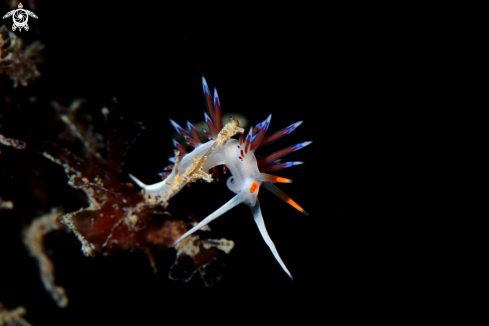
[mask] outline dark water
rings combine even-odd
[[[299,142],[313,140],[312,145],[291,154],[286,159],[306,163],[275,173],[295,181],[280,187],[310,214],[306,217],[262,188],[259,199],[270,235],[295,281],[288,279],[262,240],[248,208],[242,204],[210,224],[215,237],[232,239],[237,245],[225,259],[226,275],[214,288],[205,288],[198,276],[188,283],[167,280],[167,271],[174,259],[172,251],[157,257],[159,272],[155,274],[142,252],[117,254],[109,257],[84,258],[70,236],[60,233],[48,237],[45,241],[55,265],[57,283],[65,287],[70,303],[67,309],[58,309],[41,285],[35,263],[29,258],[20,241],[21,227],[53,206],[64,206],[68,212],[79,208],[79,195],[67,186],[62,169],[36,154],[0,147],[0,195],[32,215],[21,215],[16,210],[0,212],[0,301],[9,307],[24,305],[28,311],[27,319],[35,325],[100,325],[125,324],[148,325],[199,320],[222,324],[263,314],[274,320],[302,316],[304,323],[331,318],[382,317],[385,310],[397,309],[396,300],[403,298],[412,279],[420,272],[407,263],[413,259],[402,240],[411,223],[407,218],[409,208],[396,202],[404,200],[398,186],[409,178],[409,171],[399,172],[398,166],[412,159],[398,154],[405,145],[401,130],[409,116],[410,99],[403,76],[409,70],[406,51],[402,44],[410,38],[403,32],[391,29],[392,23],[378,16],[373,8],[333,8],[322,15],[312,15],[317,9],[304,9],[304,15],[292,12],[289,20],[277,13],[262,18],[244,20],[239,29],[220,21],[218,14],[204,15],[202,25],[188,17],[186,11],[149,3],[128,5],[119,3],[53,2],[36,4],[37,21],[31,18],[31,31],[16,34],[28,42],[38,39],[46,45],[43,64],[39,66],[42,77],[27,87],[13,89],[8,81],[2,80],[7,97],[19,105],[19,112],[10,116],[6,125],[0,118],[1,133],[27,141],[37,139],[56,141],[58,134],[49,128],[54,114],[48,103],[54,99],[67,106],[74,98],[87,98],[86,111],[94,117],[94,125],[103,131],[102,106],[114,96],[125,119],[142,122],[146,128],[126,156],[122,180],[126,181],[130,172],[148,183],[156,182],[172,151],[170,118],[180,123],[202,121],[205,107],[200,76],[204,75],[211,89],[217,86],[224,114],[241,113],[254,125],[273,113],[269,131],[278,130],[302,119],[304,123],[295,131],[267,149],[268,153]],[[232,197],[221,175],[221,183],[193,185],[174,198],[171,203],[205,217]],[[38,170],[34,170],[25,161],[34,162]],[[71,151],[79,151],[81,147],[71,144]],[[25,100],[35,95],[34,104]]]

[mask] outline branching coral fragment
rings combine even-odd
[[[0,134],[0,143],[5,145],[8,146],[13,147],[17,149],[25,149],[26,144],[22,141],[10,138],[8,138]]]
[[[194,182],[199,179],[203,179],[209,182],[213,181],[212,180],[212,176],[202,170],[204,164],[209,157],[210,154],[217,148],[223,145],[232,137],[238,133],[243,133],[244,129],[239,127],[239,121],[231,119],[230,120],[221,131],[220,131],[216,140],[210,149],[201,157],[193,157],[193,162],[192,166],[187,169],[182,175],[176,174],[174,184],[172,185],[172,189],[180,189],[182,183]],[[175,170],[177,167],[177,158],[175,161]],[[178,154],[175,155],[178,157]]]
[[[25,320],[22,316],[23,316],[27,313],[25,308],[22,306],[20,306],[12,310],[9,310],[5,308],[1,302],[0,303],[0,326],[32,326],[32,324],[31,324]]]
[[[239,126],[239,121],[235,119],[230,118],[230,120],[219,133],[219,134],[216,140],[217,146],[222,146],[232,137],[238,133],[244,133],[244,129],[240,127]]]
[[[98,150],[105,148],[106,145],[101,134],[94,131],[93,124],[89,124],[93,118],[90,114],[86,114],[82,115],[78,113],[83,104],[88,101],[85,99],[75,99],[68,106],[64,106],[56,101],[51,101],[50,105],[56,110],[56,116],[64,125],[63,132],[60,133],[59,137],[64,140],[73,141],[77,138],[83,145],[83,150],[87,152],[88,156],[93,155],[99,159],[103,160]]]
[[[22,49],[22,41],[12,32],[8,31],[5,25],[0,26],[0,73],[4,73],[8,75],[10,79],[14,81],[14,88],[18,87],[19,84],[26,86],[35,79],[40,77],[40,73],[37,69],[37,64],[42,61],[41,57],[39,53],[45,46],[38,41],[37,41]]]
[[[68,300],[64,288],[56,285],[54,277],[54,265],[47,255],[44,249],[44,237],[49,233],[57,230],[61,228],[61,226],[57,221],[57,217],[63,214],[63,212],[53,208],[50,213],[46,214],[34,219],[29,227],[26,228],[23,233],[23,241],[29,252],[29,255],[35,259],[39,268],[42,282],[46,290],[61,309],[68,305]]]
[[[170,271],[170,278],[175,280],[180,279],[188,282],[197,271],[198,271],[202,279],[207,286],[211,286],[222,277],[222,273],[217,273],[217,275],[209,276],[213,273],[207,273],[206,269],[211,266],[216,262],[217,249],[229,253],[234,246],[234,242],[230,240],[224,239],[217,240],[213,239],[202,239],[197,235],[193,235],[186,238],[175,246],[177,252],[177,256],[175,262]]]

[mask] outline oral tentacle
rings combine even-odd
[[[255,205],[251,209],[254,219],[263,238],[266,243],[272,252],[275,258],[280,265],[283,269],[289,276],[293,281],[293,277],[285,265],[280,256],[276,248],[267,231],[263,218],[261,211],[260,205],[258,199]]]
[[[176,245],[185,238],[190,235],[194,233],[212,221],[225,213],[234,207],[238,205],[243,202],[243,197],[238,194],[225,204],[213,213],[207,217],[190,230],[188,231],[177,240],[174,244],[174,246]]]

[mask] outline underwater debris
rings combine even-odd
[[[94,130],[94,125],[91,123],[93,119],[92,115],[88,114],[79,114],[79,110],[87,100],[85,99],[75,99],[67,106],[65,106],[56,101],[51,101],[50,105],[55,109],[57,121],[60,125],[55,127],[60,130],[59,137],[62,140],[73,142],[77,140],[83,144],[84,157],[94,156],[101,157],[99,151],[105,148],[106,144],[102,135]]]
[[[1,143],[7,146],[13,147],[17,149],[25,149],[26,144],[22,141],[10,138],[7,138],[0,134],[0,143]]]
[[[0,135],[1,144],[19,149],[35,151],[64,168],[70,186],[85,193],[83,206],[77,211],[65,213],[60,209],[52,209],[51,212],[34,219],[29,227],[24,230],[24,242],[31,256],[36,259],[44,286],[59,307],[67,307],[68,299],[63,288],[54,283],[54,266],[44,251],[43,240],[48,233],[64,228],[73,233],[81,243],[81,250],[85,256],[93,256],[97,254],[110,255],[117,251],[129,251],[140,250],[147,254],[151,265],[156,273],[155,255],[164,250],[172,248],[176,250],[176,257],[169,273],[170,279],[189,281],[195,273],[199,273],[205,285],[213,285],[222,277],[224,264],[219,259],[219,250],[228,253],[234,246],[234,242],[226,239],[203,239],[196,235],[175,248],[173,243],[201,220],[188,212],[162,203],[148,202],[142,191],[135,191],[133,183],[126,183],[119,180],[122,169],[122,160],[131,142],[126,140],[129,135],[136,136],[143,127],[140,123],[129,123],[115,115],[112,108],[106,108],[102,111],[106,116],[109,129],[107,137],[107,158],[100,155],[92,155],[90,151],[82,152],[87,156],[86,160],[52,142],[25,142]],[[192,170],[191,178],[199,171]],[[66,129],[71,127],[66,123]],[[89,142],[82,142],[85,146]]]
[[[169,279],[189,281],[197,270],[206,286],[212,286],[224,276],[222,262],[216,259],[218,249],[228,254],[234,248],[234,242],[229,240],[223,239],[218,240],[210,239],[201,239],[198,235],[194,235],[185,239],[176,245],[177,257],[174,265],[170,268]],[[200,230],[210,230],[208,227]],[[216,273],[220,269],[222,270]]]
[[[28,250],[30,256],[36,260],[40,272],[40,276],[45,289],[51,296],[56,303],[61,308],[68,306],[68,298],[66,295],[64,288],[55,284],[54,269],[54,265],[46,253],[44,247],[44,237],[49,233],[50,233],[64,227],[57,222],[57,217],[63,214],[62,210],[52,208],[50,212],[34,219],[29,226],[23,230],[23,242]]]
[[[22,306],[20,306],[14,309],[10,310],[6,309],[0,301],[0,326],[32,326],[32,324],[31,324],[24,319],[23,316],[27,313],[26,309]]]
[[[87,208],[82,208],[75,212],[62,215],[58,217],[58,221],[70,228],[82,244],[82,251],[87,256],[92,256],[96,253],[108,255],[116,251],[141,250],[147,254],[151,264],[156,271],[154,256],[158,251],[173,248],[173,243],[193,226],[197,224],[197,220],[189,214],[163,204],[148,203],[142,193],[135,190],[132,184],[106,180],[100,178],[88,179],[81,172],[79,176],[71,175],[69,184],[73,187],[84,191],[90,204]],[[200,250],[188,251],[185,246],[175,248],[178,254],[172,269],[192,270],[189,277],[181,277],[170,274],[171,279],[182,279],[188,281],[196,270],[213,261],[217,256],[216,248],[226,252],[230,250],[235,244],[225,239],[217,240],[208,240],[197,237],[193,239]],[[183,253],[191,257],[191,261],[182,261],[179,257]],[[71,171],[71,166],[62,163],[65,167],[65,171]],[[54,161],[60,165],[61,161]],[[201,259],[205,255],[208,259]]]
[[[41,75],[37,68],[37,64],[43,62],[39,52],[44,49],[44,45],[39,42],[41,41],[36,41],[25,47],[23,47],[21,39],[16,36],[13,32],[9,31],[5,25],[1,25],[0,28],[0,73],[5,73],[13,82],[13,87],[17,88],[19,84],[23,86],[27,86],[33,80],[40,77]]]

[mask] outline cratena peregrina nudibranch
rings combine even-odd
[[[160,173],[164,181],[150,185],[146,185],[131,175],[129,176],[149,195],[154,195],[167,200],[179,192],[188,182],[195,181],[195,176],[197,172],[206,176],[210,169],[217,176],[216,166],[223,165],[224,171],[229,170],[232,175],[226,182],[229,189],[237,195],[234,197],[179,238],[174,245],[237,205],[243,203],[251,208],[254,219],[263,238],[278,262],[287,274],[292,277],[279,255],[266,229],[257,196],[261,185],[307,216],[306,211],[282,191],[273,183],[292,183],[290,179],[268,174],[291,166],[302,164],[304,162],[281,162],[282,157],[292,152],[309,145],[311,141],[303,142],[286,148],[265,156],[259,156],[254,153],[262,149],[296,129],[303,121],[297,122],[268,136],[265,136],[271,120],[271,115],[265,120],[250,129],[246,137],[242,134],[243,129],[239,128],[235,119],[234,128],[231,122],[222,128],[221,121],[221,108],[219,98],[215,89],[212,97],[205,79],[202,77],[203,88],[207,110],[204,115],[209,131],[203,130],[209,141],[203,142],[194,126],[187,121],[188,132],[170,118],[171,124],[194,150],[187,152],[183,146],[173,139],[173,143],[182,156],[176,161],[169,159],[175,163],[164,169],[171,172]],[[237,130],[241,132],[239,139],[230,138]]]

